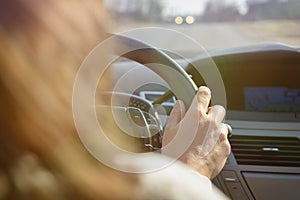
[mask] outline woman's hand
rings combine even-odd
[[[191,140],[188,147],[184,148],[184,152],[181,153],[180,160],[182,161],[195,170],[211,179],[215,177],[222,169],[230,152],[230,145],[227,139],[228,130],[226,125],[222,123],[225,115],[225,110],[222,106],[216,105],[208,108],[210,102],[211,94],[210,90],[206,87],[200,87],[189,109],[186,111],[185,106],[182,101],[178,100],[175,105],[170,115],[164,132],[162,153],[169,156],[173,156],[171,151],[164,148],[173,142],[174,139],[183,140],[187,138],[191,138]],[[179,149],[182,149],[181,143],[175,143]],[[183,146],[188,143],[183,142]]]

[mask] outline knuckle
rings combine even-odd
[[[223,133],[226,137],[227,139],[228,132],[228,128],[226,124],[222,123],[221,128],[221,133]]]
[[[230,155],[231,151],[231,146],[229,142],[227,142],[225,148],[225,152],[227,157]]]
[[[227,140],[227,135],[223,132],[221,132],[220,137],[220,141],[222,142]]]

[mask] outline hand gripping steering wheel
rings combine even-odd
[[[73,96],[73,115],[76,129],[83,144],[94,157],[107,165],[120,170],[119,164],[115,163],[116,159],[119,155],[126,155],[129,159],[150,158],[152,154],[151,152],[144,154],[137,154],[129,152],[112,143],[107,136],[97,115],[97,106],[96,99],[98,95],[97,89],[101,78],[106,68],[112,64],[119,57],[124,57],[132,60],[144,65],[157,74],[168,84],[173,94],[185,103],[186,107],[189,107],[195,95],[198,88],[189,75],[183,70],[179,64],[162,51],[154,47],[137,40],[119,35],[115,35],[100,43],[88,56],[82,64],[78,71],[74,85]],[[138,101],[143,101],[148,108],[154,106],[146,100],[132,94],[135,93],[120,93],[114,94],[114,89],[101,95],[127,99],[123,105],[115,105],[109,104],[115,101],[108,102],[109,105],[99,105],[104,107],[107,106],[116,112],[115,119],[121,123],[125,121],[125,130],[132,124],[138,124],[133,129],[138,132],[145,125],[146,129],[151,136],[152,124],[159,121],[155,114],[149,113],[147,109],[140,108],[130,105],[131,99]],[[153,170],[172,162],[172,160],[167,160],[162,163],[154,163],[141,171]],[[147,140],[146,135],[140,134],[145,137],[144,146],[149,145],[154,150],[160,146],[153,145],[151,138]],[[225,91],[221,84],[210,85],[207,78],[209,87],[220,88]],[[220,75],[217,69],[209,75]],[[179,157],[186,147],[183,147],[175,158]],[[148,65],[148,63],[155,63],[159,64],[158,66]],[[111,124],[106,121],[103,122],[107,127]],[[217,77],[212,80],[215,82],[220,77]],[[137,118],[132,119],[132,116],[137,116]],[[100,115],[105,117],[101,111]],[[108,132],[113,134],[113,130]],[[129,171],[126,167],[125,171]],[[197,70],[202,73],[202,70]],[[226,95],[221,96],[226,98]],[[160,137],[160,134],[155,134]],[[136,136],[134,132],[133,136]]]

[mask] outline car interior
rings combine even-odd
[[[123,55],[110,65],[106,72],[111,78],[109,89],[102,89],[100,80],[96,98],[105,96],[110,98],[113,108],[112,114],[117,113],[122,116],[119,121],[115,118],[118,127],[136,127],[129,130],[120,129],[124,132],[129,132],[133,134],[125,137],[136,142],[136,147],[130,148],[130,151],[138,152],[159,151],[165,125],[173,106],[177,99],[183,99],[187,107],[191,102],[194,94],[199,86],[205,85],[212,88],[212,105],[220,103],[226,108],[225,122],[233,128],[233,134],[229,139],[232,151],[221,173],[212,182],[231,199],[242,200],[291,199],[300,199],[300,90],[300,47],[298,43],[292,44],[284,43],[277,40],[261,40],[264,42],[254,42],[217,49],[210,50],[185,58],[175,53],[130,38],[122,37],[123,42],[128,46],[140,45],[144,48]],[[201,73],[202,69],[211,65],[212,62],[220,74],[225,92],[225,99],[219,101],[213,78],[207,77]],[[97,109],[102,113],[108,105],[100,105]],[[143,126],[150,128],[146,131],[138,129]],[[187,30],[196,24],[190,25],[185,24]],[[163,23],[171,23],[169,18]],[[157,65],[167,65],[169,69]],[[157,63],[153,67],[151,63]]]

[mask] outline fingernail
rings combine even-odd
[[[201,86],[201,88],[200,86],[198,92],[203,94],[206,95],[211,95],[211,92],[209,88],[205,86]]]

